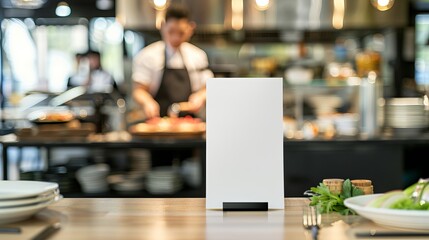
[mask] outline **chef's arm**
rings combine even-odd
[[[159,105],[154,99],[147,89],[149,89],[147,85],[142,84],[138,83],[135,83],[135,86],[133,92],[133,97],[136,102],[141,106],[143,107],[144,112],[147,119],[155,117],[159,117],[160,113],[160,109]]]
[[[206,89],[204,86],[203,88],[191,94],[188,101],[190,103],[191,107],[190,111],[193,112],[197,112],[204,106],[206,99]]]

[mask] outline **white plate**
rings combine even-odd
[[[366,195],[349,198],[344,201],[344,204],[349,208],[354,210],[360,215],[373,221],[378,224],[390,227],[400,228],[404,229],[425,230],[429,230],[429,211],[420,210],[401,210],[380,208],[368,207],[366,206],[368,202],[382,194],[373,194],[371,195]]]
[[[43,209],[52,204],[60,200],[63,197],[60,195],[55,198],[49,201],[42,202],[42,203],[29,206],[25,207],[9,208],[4,209],[0,209],[0,224],[7,224],[24,220],[29,218]]]
[[[4,200],[0,201],[0,208],[4,208],[17,207],[25,205],[28,205],[35,204],[51,200],[58,196],[59,194],[55,192],[51,192],[48,194],[43,194],[32,198],[28,198],[13,200]]]
[[[58,189],[58,184],[49,182],[31,181],[0,181],[0,200],[17,199],[35,197],[42,194],[49,192],[54,191]]]

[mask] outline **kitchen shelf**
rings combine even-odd
[[[46,149],[47,154],[46,161],[46,166],[51,166],[51,150],[54,148],[66,148],[81,147],[89,149],[98,149],[107,150],[114,149],[118,150],[129,149],[185,149],[204,149],[200,151],[201,167],[201,186],[205,186],[205,142],[204,138],[186,139],[160,138],[136,138],[131,141],[115,142],[93,142],[89,141],[75,142],[60,142],[50,141],[46,142],[32,141],[21,141],[3,142],[2,145],[3,179],[8,179],[8,170],[9,158],[8,149],[13,147],[17,148],[32,147],[36,147]],[[121,192],[111,191],[106,193],[94,194],[89,194],[81,192],[65,192],[62,194],[66,197],[125,197],[166,197],[204,197],[205,193],[205,189],[201,187],[199,188],[192,188],[184,186],[186,187],[173,194],[152,194],[146,191],[132,192]],[[39,160],[43,161],[44,159]]]
[[[171,194],[152,194],[145,190],[141,191],[133,192],[121,192],[111,191],[103,193],[85,193],[81,192],[71,193],[62,193],[63,196],[69,198],[205,198],[205,187],[201,187],[195,188],[186,187],[175,193]]]
[[[344,88],[357,87],[360,85],[354,84],[349,84],[344,80],[339,80],[334,83],[330,83],[330,81],[325,79],[313,79],[311,82],[303,84],[290,84],[285,78],[284,83],[284,88],[288,89],[292,89],[321,88]]]

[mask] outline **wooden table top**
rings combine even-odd
[[[285,239],[297,240],[302,239],[311,239],[311,233],[302,227],[302,208],[308,204],[308,200],[304,198],[285,198],[285,210],[271,210],[267,212],[227,212],[205,209],[205,199],[199,198],[165,198],[161,199],[151,198],[124,198],[87,198],[83,199],[75,198],[65,198],[44,210],[31,219],[10,225],[21,227],[23,231],[20,235],[0,234],[1,240],[29,239],[43,229],[50,221],[61,221],[62,229],[48,239],[68,240],[105,239],[124,239],[128,240],[141,239],[185,239],[189,240],[216,239],[264,239],[268,240]],[[338,214],[323,214],[322,219],[322,226],[319,236],[319,240],[333,240],[354,239],[354,233],[358,231],[381,230],[383,228],[359,216],[342,216]]]

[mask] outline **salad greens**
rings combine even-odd
[[[422,204],[415,203],[413,199],[411,198],[404,198],[397,201],[390,206],[390,208],[394,209],[409,210],[429,210],[429,203],[426,202]]]
[[[418,182],[414,184],[405,189],[403,192],[404,197],[401,198],[392,203],[392,204],[388,207],[393,209],[412,210],[429,210],[429,202],[428,202],[423,199],[423,195],[425,194],[425,190],[428,191],[429,182],[421,183],[422,182]],[[419,196],[413,196],[413,194],[417,187],[421,187],[422,188],[420,193]]]
[[[320,213],[324,213],[337,212],[343,215],[356,214],[354,211],[348,208],[344,204],[344,200],[350,197],[358,196],[364,194],[363,191],[357,188],[352,185],[350,179],[347,179],[343,182],[341,194],[335,194],[331,193],[329,189],[325,184],[321,183],[316,187],[312,187],[310,190],[316,194],[310,198],[311,202],[310,203],[311,206],[316,206]]]
[[[429,181],[422,179],[416,183],[410,186],[404,190],[395,190],[387,192],[370,201],[367,205],[368,207],[381,208],[395,209],[402,210],[429,210],[429,188],[427,188],[429,185]]]

